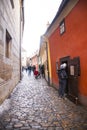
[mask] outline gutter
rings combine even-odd
[[[58,12],[57,12],[55,17],[54,18],[52,22],[47,29],[46,34],[48,32],[54,23],[61,13],[66,6],[70,0],[62,0],[62,1],[59,8]]]

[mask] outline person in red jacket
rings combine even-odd
[[[38,76],[39,78],[40,76],[39,70],[38,72],[35,68],[34,73],[34,75],[37,80]]]

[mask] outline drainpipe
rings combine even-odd
[[[22,23],[24,18],[24,14],[23,13],[23,17],[22,19],[22,14],[24,10],[23,9],[23,0],[21,0],[20,5],[20,81],[22,78],[22,70],[21,57],[21,45],[22,39],[21,41],[22,35],[22,27],[23,25],[21,27],[21,23]]]
[[[46,41],[46,48],[47,60],[47,67],[48,79],[48,85],[50,85],[50,81],[49,74],[49,70],[48,57],[48,43]]]
[[[20,49],[19,47],[20,55],[20,81],[21,79],[21,2],[20,5]]]

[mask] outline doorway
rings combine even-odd
[[[79,57],[75,57],[72,59],[71,60],[70,56],[65,57],[61,58],[60,59],[60,64],[66,63],[67,64],[66,71],[68,76],[66,88],[65,92],[70,100],[71,100],[76,103],[77,103],[78,99],[78,76],[80,76],[80,58]]]
[[[61,58],[60,59],[60,65],[64,63],[66,63],[67,67],[66,68],[66,72],[68,76],[69,74],[68,67],[68,63],[70,59],[70,56],[65,57]],[[68,80],[67,78],[66,89],[65,91],[66,95],[68,95],[69,91]]]

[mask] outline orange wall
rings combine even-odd
[[[87,67],[86,63],[87,57],[87,0],[79,0],[79,2],[78,3],[68,15],[65,19],[66,32],[62,35],[60,36],[59,32],[59,28],[58,27],[52,35],[51,35],[49,39],[50,47],[51,62],[52,68],[52,79],[54,84],[58,84],[58,77],[57,77],[55,65],[56,61],[59,61],[59,57],[60,58],[67,56],[70,56],[71,58],[79,56],[80,57],[81,71],[81,75],[79,79],[79,90],[81,94],[87,96]]]

